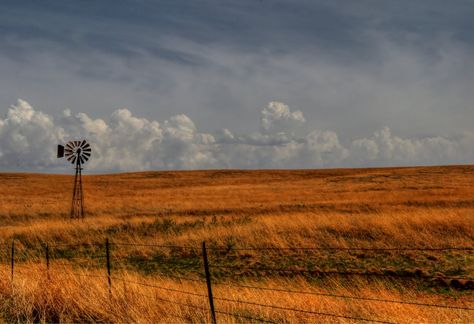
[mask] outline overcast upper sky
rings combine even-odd
[[[465,163],[474,163],[474,2],[435,0],[232,0],[125,0],[43,1],[1,0],[0,8],[0,171],[58,171],[68,168],[54,157],[54,145],[74,138],[87,137],[95,150],[89,167],[98,171],[157,169],[235,168],[300,168]]]

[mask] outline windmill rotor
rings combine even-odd
[[[67,161],[73,164],[79,164],[81,165],[88,161],[91,155],[91,148],[89,143],[85,140],[81,141],[72,141],[68,142],[64,148],[64,155]]]

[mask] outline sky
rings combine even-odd
[[[96,172],[166,169],[265,168],[311,168],[451,164],[474,164],[474,158],[474,19],[473,1],[418,0],[360,0],[356,1],[330,0],[120,0],[51,1],[2,0],[0,4],[0,171],[65,172],[70,168],[65,161],[56,159],[55,145],[86,137],[93,147],[93,155],[86,168]]]

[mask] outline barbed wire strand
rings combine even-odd
[[[268,323],[277,323],[277,322],[265,319],[257,318],[249,316],[236,313],[232,313],[219,310],[215,310],[215,313],[218,313],[232,316],[237,317],[246,318],[244,319],[249,319],[261,322]]]
[[[168,278],[172,278],[185,281],[198,282],[204,283],[207,282],[203,279],[201,279],[187,278],[182,276],[169,274],[165,274],[160,272],[159,274],[161,275],[160,279]],[[121,257],[119,256],[112,256],[112,259],[116,261],[116,263],[114,263],[114,268],[117,269],[117,264],[119,265],[118,269],[126,271],[130,268],[123,262]],[[134,262],[130,262],[130,264],[134,265],[139,264],[143,265],[144,264],[148,264],[147,260],[140,260],[142,261]],[[163,269],[160,267],[158,267],[158,269]]]
[[[108,277],[104,275],[96,275],[84,274],[75,272],[71,272],[71,274],[78,276],[85,277],[99,278],[103,279],[107,279]]]
[[[91,254],[93,253],[78,255],[66,255],[58,256],[57,254],[51,253],[50,254],[50,260],[57,259],[65,259],[69,260],[76,259],[88,259],[86,258],[92,259],[96,259],[105,258],[106,256],[107,255],[97,254]],[[40,257],[44,259],[44,256],[42,256]]]
[[[116,259],[122,261],[120,260],[126,259],[131,262],[128,263],[135,264],[149,264],[155,262],[155,264],[157,264],[156,261],[152,260],[143,260],[145,259],[137,260],[129,260],[131,259],[127,256],[118,255],[120,256],[115,256]],[[201,261],[202,256],[198,255],[200,256],[192,256],[198,259],[201,264],[202,259]],[[182,258],[185,259],[185,257]],[[200,264],[199,264],[200,266],[202,265]]]
[[[207,308],[192,304],[183,303],[160,297],[155,296],[157,295],[152,296],[139,292],[133,291],[132,293],[141,295],[148,298],[156,299],[170,303],[182,306],[198,309],[206,311],[209,311],[209,309]]]
[[[152,260],[135,260],[128,262],[128,267],[121,259],[120,261],[120,257],[115,257],[115,260],[120,264],[121,264],[122,268],[126,270],[138,265],[147,265],[156,269],[165,270],[170,270],[165,267],[159,266],[162,264],[158,263],[157,263]],[[201,259],[199,259],[199,264],[187,264],[187,267],[193,270],[199,269],[200,271],[202,268]],[[192,279],[187,279],[183,277],[181,277],[183,280],[196,281]],[[168,276],[167,273],[166,276]]]
[[[423,303],[393,300],[380,299],[367,297],[354,296],[323,293],[303,291],[288,290],[275,288],[271,288],[252,286],[236,284],[220,283],[215,284],[220,285],[236,287],[251,289],[256,289],[260,290],[281,292],[303,294],[328,297],[351,299],[380,302],[393,303],[421,306],[440,308],[456,309],[474,311],[474,308],[463,307],[459,306],[454,306],[434,304],[427,304]]]
[[[393,322],[383,321],[379,320],[369,319],[359,317],[355,317],[335,314],[329,313],[312,311],[286,307],[264,304],[253,302],[238,300],[224,298],[218,297],[214,297],[215,300],[219,300],[229,302],[234,302],[244,304],[252,305],[269,308],[281,310],[297,312],[316,315],[321,316],[343,318],[354,320],[371,322],[387,324],[396,324]]]
[[[280,248],[276,247],[246,248],[231,248],[209,247],[208,250],[233,251],[254,251],[267,250],[296,251],[300,250],[305,251],[311,250],[318,251],[474,251],[474,247],[455,247],[433,248],[364,248],[360,247],[350,248],[324,247],[296,247]]]
[[[117,280],[128,283],[144,286],[152,288],[164,290],[169,291],[176,292],[184,294],[202,297],[207,297],[207,295],[185,291],[177,289],[164,287],[153,285],[146,283],[128,280],[111,276],[110,278],[113,280]]]
[[[457,251],[474,251],[474,247],[460,247],[422,248],[367,248],[359,247],[349,248],[327,247],[289,247],[285,248],[273,247],[262,247],[258,248],[254,247],[244,248],[235,248],[215,247],[211,247],[206,248],[209,250],[230,251],[246,251],[273,250],[309,250],[332,251],[336,250],[345,251]],[[145,246],[150,247],[173,248],[177,248],[198,249],[198,247],[182,245],[166,245],[138,243],[132,243],[112,242],[112,244],[126,246]]]
[[[209,265],[209,267],[214,268],[234,269],[239,270],[269,271],[281,272],[310,273],[320,275],[330,275],[353,276],[369,276],[392,277],[410,278],[429,279],[440,279],[463,280],[474,280],[474,278],[468,277],[451,277],[447,276],[439,277],[430,276],[414,274],[401,274],[391,273],[361,272],[335,271],[322,271],[318,270],[298,269],[275,268],[263,267],[258,268],[252,267],[226,266],[222,265]]]
[[[200,248],[197,245],[196,247],[192,246],[176,245],[164,245],[156,244],[136,243],[130,243],[114,242],[110,242],[111,245],[126,246],[148,247],[170,248],[174,248],[191,249],[196,250]]]
[[[231,313],[220,310],[215,310],[215,313],[217,313],[238,317],[255,320],[258,321],[266,323],[276,323],[276,322],[269,320],[251,317],[252,316],[243,315],[235,313]],[[130,293],[141,295],[148,298],[154,298],[165,301],[171,303],[186,306],[182,304],[184,303],[175,302],[170,300],[166,300],[162,298],[154,296],[152,296],[139,292],[133,291]],[[191,307],[196,308],[207,311],[209,310],[206,308],[195,305],[190,304],[186,304],[187,307]],[[183,318],[185,317],[180,317]]]
[[[84,247],[99,246],[103,246],[106,244],[102,243],[76,243],[72,244],[64,243],[65,244],[60,243],[56,243],[54,244],[48,244],[49,249],[50,248],[61,247]],[[45,242],[44,247],[46,244]]]
[[[160,278],[172,278],[180,280],[196,282],[202,283],[206,283],[207,282],[203,279],[199,279],[187,278],[180,276],[167,274],[163,274],[163,277]]]

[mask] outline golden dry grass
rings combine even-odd
[[[205,297],[184,295],[175,292],[125,283],[121,280],[144,282],[156,286],[207,294],[202,282],[180,281],[172,277],[177,275],[198,280],[203,279],[200,245],[204,239],[210,249],[210,264],[237,268],[211,268],[216,297],[263,303],[336,315],[399,322],[471,322],[473,311],[440,308],[233,287],[225,284],[249,285],[320,293],[447,305],[474,308],[472,281],[447,279],[451,277],[473,278],[474,274],[474,251],[363,251],[287,250],[283,253],[259,248],[336,247],[388,248],[397,247],[420,248],[443,248],[449,246],[472,248],[474,244],[474,166],[453,166],[447,167],[281,171],[217,171],[151,172],[88,176],[84,177],[87,217],[84,223],[67,219],[70,205],[72,176],[28,174],[0,174],[0,240],[2,244],[1,311],[5,321],[205,322],[210,320]],[[216,309],[233,314],[281,322],[355,322],[347,318],[294,312],[216,300]],[[292,275],[277,272],[251,270],[266,267],[279,267],[325,271],[350,271],[419,276],[411,278]],[[109,296],[102,255],[106,237],[115,243],[136,244],[185,245],[187,249],[112,244],[113,291]],[[76,244],[80,242],[91,244],[83,247],[51,246],[50,280],[45,273],[43,244]],[[13,285],[10,281],[6,247],[15,239],[17,258]],[[248,318],[218,313],[220,322],[250,322]],[[163,298],[180,303],[192,303],[205,309],[196,309],[170,303]],[[239,248],[257,248],[240,252]]]

